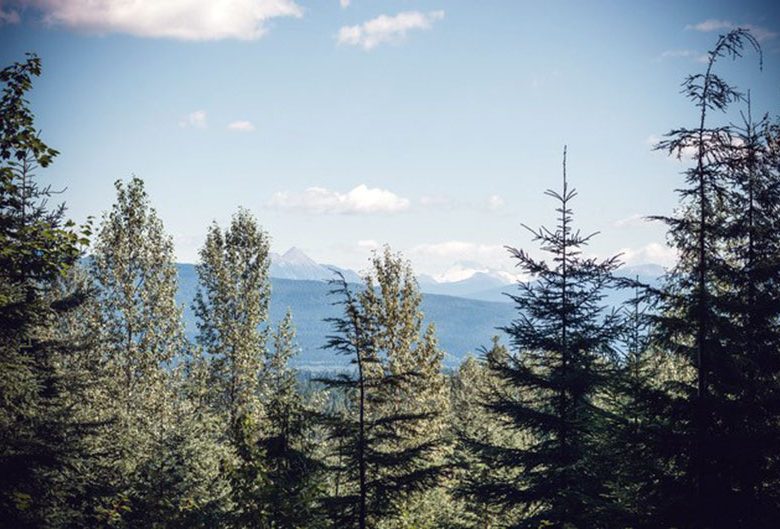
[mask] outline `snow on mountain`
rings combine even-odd
[[[502,270],[491,269],[479,263],[468,261],[461,261],[456,263],[449,269],[443,273],[435,276],[422,275],[417,278],[422,292],[436,294],[464,297],[468,297],[487,290],[499,290],[518,281],[519,276]]]
[[[273,253],[270,254],[271,260],[269,274],[272,278],[302,280],[327,281],[333,279],[335,275],[334,271],[341,272],[348,282],[359,282],[360,279],[356,273],[350,270],[338,268],[334,266],[319,264],[308,256],[301,250],[293,246],[283,254]]]

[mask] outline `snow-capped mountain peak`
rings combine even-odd
[[[308,256],[301,250],[293,246],[281,255],[281,261],[290,265],[295,265],[320,266],[315,261]]]

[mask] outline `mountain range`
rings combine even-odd
[[[506,292],[517,292],[513,279],[505,273],[459,263],[455,281],[421,275],[418,280],[423,297],[422,307],[426,323],[435,323],[440,345],[445,352],[444,363],[446,367],[456,367],[469,354],[477,356],[481,348],[489,345],[494,335],[504,335],[499,328],[510,324],[516,312]],[[358,287],[361,278],[354,271],[317,263],[298,248],[292,248],[283,254],[272,253],[269,274],[271,278],[270,324],[274,326],[282,319],[288,309],[292,311],[301,352],[294,362],[297,367],[314,371],[331,369],[346,365],[349,360],[323,348],[332,329],[324,319],[339,315],[339,307],[332,305],[336,300],[329,293],[331,289],[327,282],[334,277],[334,270],[342,273],[347,281]],[[193,339],[197,332],[195,319],[191,306],[198,285],[195,265],[180,263],[177,268],[180,283],[176,301],[183,307],[186,334]],[[621,268],[621,276],[636,277],[655,286],[664,269],[656,264]],[[628,293],[610,293],[605,303],[616,305],[627,297]]]
[[[482,301],[503,302],[510,302],[506,292],[514,292],[518,277],[504,271],[485,267],[478,263],[466,261],[458,261],[446,272],[436,277],[424,274],[417,276],[420,291],[425,294],[433,294],[458,297]],[[354,271],[325,264],[319,264],[298,248],[292,247],[283,254],[271,253],[271,262],[269,274],[272,278],[283,279],[317,281],[327,281],[335,277],[335,272],[340,272],[349,283],[360,283],[362,278]],[[620,267],[618,275],[632,278],[636,277],[641,281],[655,286],[664,272],[664,268],[655,264],[640,264]]]

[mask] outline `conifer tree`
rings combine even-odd
[[[79,484],[65,478],[70,469],[81,467],[90,456],[88,440],[95,426],[74,411],[70,404],[81,397],[91,373],[68,366],[69,358],[80,350],[83,337],[62,336],[54,331],[62,320],[78,309],[89,293],[81,288],[59,290],[58,283],[80,256],[88,231],[78,232],[65,216],[64,205],[49,209],[48,200],[54,195],[50,188],[39,186],[36,181],[36,169],[47,167],[58,153],[40,139],[26,97],[34,78],[42,72],[38,56],[30,53],[24,62],[16,63],[0,71],[0,256],[0,520],[9,527],[55,527],[78,524],[81,518],[73,508],[81,491]]]
[[[455,525],[459,527],[488,529],[508,526],[523,513],[521,508],[511,509],[490,500],[483,492],[502,482],[520,482],[523,474],[515,468],[508,468],[493,460],[480,458],[477,448],[483,446],[501,446],[509,448],[520,448],[528,445],[529,438],[526,432],[508,428],[506,423],[487,409],[486,404],[490,396],[502,383],[483,361],[468,357],[460,366],[452,382],[452,428],[456,438],[456,447],[453,456],[457,470],[455,477],[455,495],[459,500],[459,517]],[[504,362],[510,353],[495,335],[491,348],[483,353],[487,357],[492,356],[499,362]]]
[[[264,453],[267,483],[263,494],[268,520],[266,526],[275,529],[301,529],[314,526],[320,482],[320,464],[314,457],[314,451],[311,420],[312,414],[299,390],[295,370],[288,365],[298,351],[292,317],[289,310],[274,334],[273,345],[266,353],[261,384],[261,393],[267,414],[267,425],[261,435],[260,445]]]
[[[335,399],[343,395],[346,407],[322,415],[322,422],[329,431],[328,439],[333,450],[326,461],[326,466],[333,478],[331,490],[322,499],[323,508],[334,527],[366,529],[374,510],[372,503],[374,494],[369,482],[368,469],[370,462],[375,459],[369,438],[371,422],[366,410],[369,391],[378,385],[381,379],[381,365],[370,338],[371,322],[361,309],[358,301],[341,273],[337,273],[337,279],[331,280],[332,294],[340,297],[335,303],[343,307],[343,315],[326,320],[332,325],[334,335],[329,335],[326,347],[348,358],[353,371],[319,379],[328,389],[337,394]]]
[[[365,276],[365,288],[354,295],[342,278],[336,282],[335,293],[340,295],[345,315],[330,320],[336,332],[329,340],[328,347],[350,357],[357,371],[322,380],[331,390],[344,392],[347,397],[347,409],[343,414],[326,416],[335,453],[331,457],[331,470],[338,476],[339,487],[324,501],[335,523],[345,527],[377,527],[419,522],[425,510],[417,501],[426,488],[436,486],[444,463],[444,417],[446,413],[445,383],[440,371],[442,354],[438,348],[432,328],[421,334],[420,295],[409,264],[387,250],[372,259],[373,271]]]
[[[603,421],[597,397],[608,375],[603,359],[611,356],[621,328],[619,318],[614,312],[607,312],[602,304],[606,288],[613,283],[612,273],[619,265],[616,256],[602,261],[582,257],[581,252],[593,235],[585,236],[573,228],[570,204],[577,193],[568,187],[566,175],[566,152],[564,148],[563,192],[547,191],[557,202],[558,221],[555,229],[530,230],[542,249],[551,255],[551,263],[535,259],[526,251],[509,248],[522,272],[534,280],[520,284],[520,292],[512,296],[519,316],[506,330],[517,352],[507,357],[487,356],[488,366],[505,385],[497,387],[486,406],[518,431],[528,432],[531,440],[528,446],[518,448],[484,444],[474,445],[483,461],[522,471],[522,480],[491,483],[479,489],[483,501],[509,507],[523,507],[527,513],[513,522],[512,527],[537,527],[546,524],[556,527],[601,527],[606,525],[611,509],[605,499],[605,472],[600,443],[603,433]]]
[[[370,414],[382,423],[375,427],[376,436],[388,441],[375,443],[376,450],[392,452],[405,452],[404,457],[395,464],[375,469],[383,480],[397,488],[399,497],[393,507],[396,515],[384,521],[383,528],[397,525],[416,526],[422,524],[425,517],[430,517],[431,509],[425,506],[435,497],[449,447],[445,441],[446,432],[447,404],[446,385],[442,370],[443,351],[439,349],[433,325],[429,325],[422,331],[421,295],[410,264],[399,255],[394,255],[388,246],[380,253],[375,253],[371,260],[371,272],[364,277],[366,288],[358,294],[360,305],[372,322],[372,348],[380,356],[384,382],[372,392],[369,404]]]
[[[197,269],[200,284],[193,306],[198,322],[198,343],[210,357],[210,401],[225,425],[225,441],[238,457],[231,473],[233,485],[234,518],[232,522],[236,527],[252,527],[261,525],[265,517],[262,496],[265,480],[262,451],[257,441],[263,428],[264,412],[260,398],[260,378],[266,351],[266,335],[259,327],[267,320],[270,285],[268,280],[269,242],[266,234],[247,210],[240,209],[224,232],[215,223],[209,229]]]
[[[711,124],[711,114],[725,112],[731,104],[742,99],[743,95],[714,72],[720,58],[740,58],[746,46],[761,52],[758,42],[747,30],[737,29],[720,37],[709,54],[705,73],[689,76],[683,84],[683,92],[698,110],[698,124],[692,128],[681,128],[671,131],[657,147],[681,157],[692,150],[691,166],[684,172],[686,187],[678,191],[681,203],[677,215],[670,217],[656,217],[668,225],[671,244],[680,257],[668,276],[660,296],[660,313],[655,325],[659,345],[689,362],[696,372],[695,384],[670,401],[667,414],[672,420],[667,447],[675,447],[668,456],[677,470],[670,471],[658,488],[666,491],[666,498],[659,501],[667,508],[663,523],[683,527],[735,527],[742,523],[735,519],[732,464],[728,461],[730,421],[736,391],[733,376],[741,354],[731,348],[725,338],[731,333],[733,315],[723,309],[730,304],[728,266],[724,248],[729,238],[730,214],[726,203],[731,185],[728,177],[735,139],[732,126]]]
[[[608,495],[614,507],[614,521],[617,527],[652,528],[658,523],[658,502],[665,496],[657,489],[665,473],[664,460],[656,449],[670,440],[662,435],[668,429],[666,413],[669,398],[680,380],[676,373],[670,373],[672,359],[666,352],[655,349],[651,341],[649,291],[637,280],[624,282],[626,287],[633,286],[634,294],[623,306],[625,324],[620,355],[612,360],[612,374],[603,391],[602,400],[609,420],[603,441],[611,470],[607,477]]]
[[[721,526],[744,527],[769,527],[780,515],[780,493],[770,483],[778,483],[778,471],[770,462],[775,457],[780,435],[776,419],[780,414],[780,269],[780,174],[771,144],[777,140],[767,116],[754,123],[749,92],[746,113],[742,113],[742,123],[733,127],[732,153],[728,162],[727,218],[723,224],[724,255],[717,272],[723,303],[717,308],[723,312],[725,325],[719,338],[729,357],[715,364],[719,369],[713,372],[712,391],[721,409],[713,410],[718,429],[716,462],[719,474],[718,481],[723,490],[717,499],[719,506],[732,519],[719,518]]]

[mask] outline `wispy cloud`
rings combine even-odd
[[[245,132],[251,132],[255,130],[254,125],[249,121],[243,120],[235,121],[230,123],[227,127],[230,131]]]
[[[205,111],[201,110],[196,111],[192,112],[183,118],[179,122],[179,126],[183,128],[198,128],[203,129],[207,128],[207,115]]]
[[[320,187],[311,187],[301,193],[279,192],[275,193],[268,204],[273,208],[298,210],[310,213],[325,214],[389,214],[402,212],[408,210],[410,206],[410,201],[388,190],[377,188],[370,188],[362,184],[347,192],[343,193]]]
[[[701,32],[728,31],[740,27],[749,30],[758,41],[765,41],[773,39],[777,37],[778,33],[764,27],[751,24],[735,24],[728,20],[708,19],[695,24],[689,24],[685,26],[685,30],[693,30]]]
[[[432,28],[434,22],[444,18],[445,12],[440,10],[427,13],[416,11],[402,12],[394,16],[381,15],[362,24],[351,26],[344,26],[340,28],[337,38],[339,44],[358,46],[368,51],[383,43],[397,43],[403,41],[410,30],[427,30]]]
[[[339,0],[339,1],[341,8],[347,8],[350,4],[350,0]]]
[[[8,24],[17,24],[21,21],[18,11],[11,9],[7,10],[3,10],[0,4],[0,26]]]
[[[65,27],[79,31],[99,33],[124,33],[140,37],[165,38],[194,41],[227,39],[252,40],[261,38],[267,31],[266,22],[278,17],[302,17],[303,9],[292,0],[187,0],[165,1],[155,0],[16,0],[22,7],[31,7],[40,11],[46,24]]]
[[[648,220],[647,215],[637,213],[613,222],[613,227],[618,228],[628,228],[647,227],[652,225],[652,221]]]
[[[660,54],[658,58],[659,61],[667,59],[673,59],[680,58],[689,59],[701,63],[705,63],[709,60],[707,54],[695,50],[685,49],[678,49],[676,50],[667,50]]]
[[[452,209],[454,206],[452,199],[445,195],[440,195],[425,195],[419,198],[419,203],[425,210],[436,209]]]

